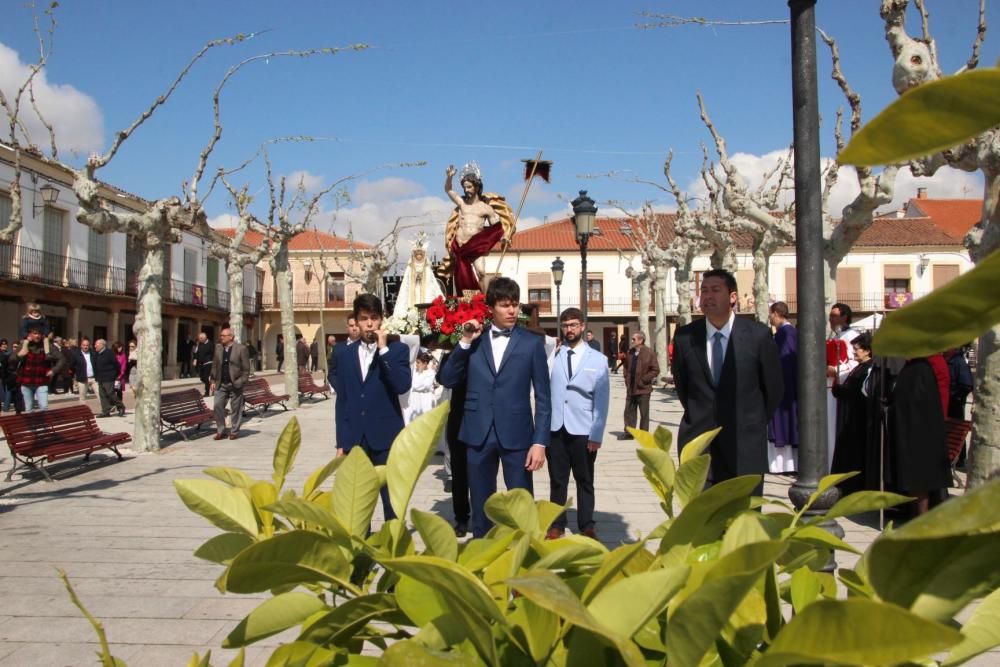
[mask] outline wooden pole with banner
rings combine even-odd
[[[548,183],[551,165],[551,161],[542,161],[543,150],[539,150],[534,159],[526,160],[522,160],[526,165],[526,181],[519,204],[514,215],[512,236],[516,231],[518,221],[530,189],[532,183],[536,174],[539,175]],[[504,260],[509,244],[502,244],[501,254],[495,272],[496,276],[500,274],[500,269]]]

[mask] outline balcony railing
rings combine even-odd
[[[326,300],[323,294],[306,292],[306,293],[293,292],[292,299],[293,308],[312,308],[316,309],[325,308],[347,308],[345,301]],[[262,296],[261,307],[264,309],[276,309],[280,307],[280,302],[276,293],[264,293]]]
[[[138,272],[123,267],[97,263],[22,246],[0,244],[0,278],[79,290],[102,294],[135,297],[138,293]],[[172,279],[166,279],[163,285],[163,299],[168,302],[224,310],[229,309],[229,292]],[[260,298],[255,294],[244,297],[244,310],[248,313],[256,313]]]

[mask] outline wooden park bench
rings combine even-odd
[[[132,440],[128,433],[105,433],[100,430],[93,412],[85,404],[76,406],[23,413],[19,415],[0,417],[0,423],[13,459],[14,465],[5,478],[9,482],[19,463],[40,471],[47,481],[52,481],[42,462],[50,462],[84,453],[84,459],[89,460],[90,453],[99,449],[109,449],[115,453],[120,461],[123,457],[117,447]]]
[[[255,378],[250,380],[244,385],[243,394],[245,404],[251,408],[260,410],[262,415],[272,404],[279,404],[283,409],[287,411],[287,407],[285,403],[290,397],[286,394],[276,395],[272,393],[266,379],[262,378]]]
[[[321,394],[328,400],[331,388],[325,378],[322,385],[317,385],[311,373],[304,373],[299,375],[298,382],[298,392],[303,398],[307,395],[311,399],[317,394]]]
[[[184,430],[193,426],[198,431],[203,424],[210,423],[215,421],[214,411],[207,407],[199,390],[195,388],[176,392],[161,394],[160,419],[160,432],[161,438],[165,430],[170,429],[181,435],[184,440],[190,439]]]

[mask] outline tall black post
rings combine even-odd
[[[828,454],[827,431],[824,279],[820,147],[816,55],[815,0],[789,0],[791,25],[795,200],[796,206],[796,248],[799,356],[798,377],[798,417],[799,437],[798,478],[789,491],[789,498],[800,509],[817,489],[819,480],[828,473]],[[834,487],[814,503],[813,510],[829,509],[840,494]],[[843,534],[835,522],[826,529]],[[835,562],[830,562],[829,569],[835,568]]]
[[[556,283],[556,313],[557,329],[558,327],[559,317],[561,314],[561,294],[560,290],[561,286],[561,283]]]
[[[588,317],[588,304],[587,281],[587,247],[589,239],[588,235],[584,234],[579,236],[579,242],[581,250],[581,308],[583,315],[583,324],[584,330],[586,330]]]

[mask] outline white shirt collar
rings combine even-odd
[[[715,332],[721,332],[724,339],[728,340],[731,334],[733,323],[735,319],[735,312],[730,312],[729,318],[725,325],[720,329],[716,328],[706,317],[706,332],[707,340],[711,341],[713,339]]]

